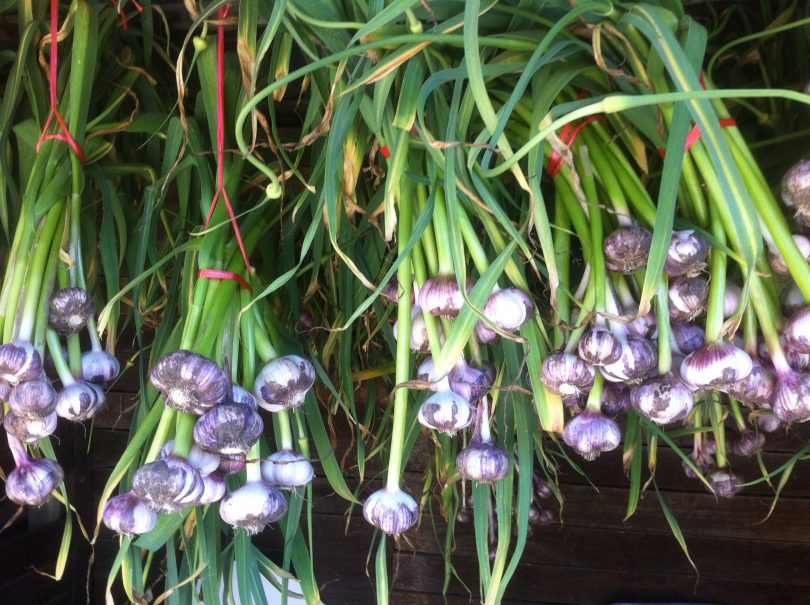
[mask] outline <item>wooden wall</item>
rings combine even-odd
[[[618,452],[584,466],[598,491],[574,471],[563,472],[564,511],[554,505],[555,523],[534,529],[521,565],[507,593],[506,603],[605,605],[622,600],[706,602],[730,605],[807,604],[810,580],[810,464],[798,464],[769,521],[761,523],[772,502],[772,488],[760,482],[731,501],[717,501],[696,482],[685,477],[674,453],[661,447],[657,473],[659,489],[679,521],[700,576],[695,573],[673,537],[653,491],[648,490],[632,519],[623,522],[628,492]],[[18,605],[50,605],[74,603],[102,604],[107,571],[115,553],[115,540],[104,528],[94,549],[95,562],[87,573],[91,548],[76,530],[72,554],[64,579],[58,583],[38,572],[52,573],[63,526],[63,519],[51,520],[48,509],[24,513],[0,534],[0,602]],[[315,567],[325,602],[331,605],[373,603],[368,552],[372,531],[357,514],[347,521],[345,502],[332,493],[324,477],[315,479]],[[443,598],[444,567],[441,555],[442,525],[424,516],[420,527],[392,549],[394,605],[460,603],[477,602],[477,572],[472,525],[457,524],[454,563],[461,580],[452,580]],[[108,409],[95,423],[92,452],[87,455],[84,426],[60,425],[58,449],[67,471],[68,488],[91,533],[95,504],[118,454],[126,444],[128,409],[135,403],[136,377],[132,371],[110,392]],[[805,442],[807,429],[770,439],[763,459],[769,470],[778,467]],[[418,491],[431,442],[423,436],[405,479],[414,491]],[[271,528],[259,538],[272,555],[280,552],[279,530]],[[758,476],[755,460],[733,460],[734,468],[750,480]],[[0,525],[5,524],[17,508],[5,500],[0,505]],[[7,473],[12,465],[5,447],[0,462]]]

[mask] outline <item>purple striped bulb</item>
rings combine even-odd
[[[205,505],[220,501],[225,495],[227,488],[223,472],[215,471],[202,477],[204,486],[202,494],[199,501],[199,505]]]
[[[184,413],[201,415],[223,400],[228,393],[230,381],[223,370],[212,360],[187,350],[177,350],[169,353],[161,358],[152,370],[150,377],[151,382],[163,395],[167,406]]]
[[[287,355],[282,357],[277,357],[266,364],[259,373],[254,383],[254,394],[260,407],[272,412],[276,412],[297,407],[304,404],[306,395],[315,383],[316,374],[313,366],[308,360],[296,355]]]
[[[572,419],[564,426],[563,435],[564,442],[579,453],[585,460],[594,461],[601,453],[613,450],[619,445],[621,438],[621,430],[616,422],[600,413],[587,409]]]
[[[603,393],[600,407],[603,414],[610,418],[615,418],[620,415],[627,412],[632,406],[628,387],[621,383],[604,382],[603,387]]]
[[[774,393],[772,404],[774,415],[781,421],[786,423],[803,422],[810,420],[810,374],[788,370],[778,374],[776,387]]]
[[[41,356],[29,341],[20,340],[0,346],[0,379],[13,387],[22,382],[39,378],[43,369]]]
[[[765,434],[746,429],[732,442],[732,451],[737,455],[742,457],[749,458],[753,456],[762,449],[766,440]]]
[[[793,314],[787,322],[783,331],[783,341],[786,346],[800,353],[810,353],[810,306],[805,306],[800,310]]]
[[[314,470],[309,460],[302,455],[290,449],[283,449],[270,455],[261,465],[261,472],[264,480],[277,487],[287,489],[294,489],[308,485],[314,477]]]
[[[672,277],[687,275],[695,275],[705,269],[709,248],[709,244],[706,238],[701,233],[691,230],[673,231],[664,270],[666,274]]]
[[[652,240],[652,234],[646,229],[636,226],[621,227],[614,231],[605,238],[603,246],[606,264],[609,270],[626,274],[631,274],[646,266],[650,251]]]
[[[220,465],[220,458],[217,454],[204,450],[196,445],[192,444],[187,459],[190,464],[204,477],[210,474],[218,469]],[[170,440],[161,448],[160,457],[164,458],[172,455],[174,451],[174,441]]]
[[[617,362],[603,366],[599,369],[606,381],[632,384],[638,384],[653,374],[657,368],[658,362],[657,351],[652,342],[645,338],[630,336],[622,346],[622,356]]]
[[[486,395],[492,386],[492,382],[484,371],[467,364],[463,359],[453,367],[448,376],[449,385],[451,390],[469,401],[475,401]]]
[[[672,319],[679,321],[692,321],[706,311],[709,289],[707,281],[701,277],[689,277],[685,276],[673,279],[669,286],[669,312]]]
[[[464,297],[460,286],[457,282],[454,274],[439,274],[427,280],[420,289],[417,297],[418,303],[422,310],[436,316],[451,318],[456,317],[464,304]],[[472,283],[468,281],[467,286],[467,293],[472,289]]]
[[[740,476],[727,469],[717,469],[710,473],[707,478],[709,483],[718,497],[726,498],[730,498],[734,496],[742,490],[742,485],[744,482]]]
[[[468,400],[450,390],[441,390],[434,393],[423,402],[418,412],[418,420],[425,427],[450,435],[454,434],[470,425],[473,419],[473,409]]]
[[[400,535],[415,525],[419,517],[419,507],[415,500],[409,495],[400,489],[390,489],[386,487],[375,492],[367,498],[363,506],[363,515],[368,523],[385,533],[391,535]]]
[[[80,422],[90,419],[100,411],[106,402],[105,392],[95,384],[83,381],[77,381],[68,385],[57,394],[56,405],[56,413],[61,417],[76,422]]]
[[[204,491],[204,484],[199,472],[185,459],[172,455],[147,464],[137,470],[133,478],[133,492],[147,502],[151,508],[157,512],[172,513],[178,512],[187,507],[197,505]]]
[[[264,481],[251,481],[224,496],[219,506],[220,516],[226,523],[234,527],[244,529],[251,535],[259,533],[269,524],[278,521],[286,514],[288,507],[287,502],[282,493],[275,487]]]
[[[657,424],[663,425],[685,419],[694,407],[694,396],[690,389],[677,378],[669,374],[663,376],[655,377],[640,385],[634,386],[630,391],[630,397],[633,407],[641,414]]]
[[[622,351],[622,343],[614,334],[604,327],[596,326],[586,331],[578,343],[578,353],[580,358],[588,364],[594,366],[599,366],[614,363],[620,359]]]
[[[40,506],[48,500],[52,491],[57,488],[64,478],[64,473],[61,466],[54,461],[46,458],[32,459],[28,458],[21,461],[18,465],[8,476],[6,482],[6,495],[12,501],[20,505],[35,506]]]
[[[810,161],[806,160],[801,160],[787,170],[783,177],[781,184],[781,193],[782,199],[786,206],[799,210],[807,208],[810,204]]]
[[[50,435],[56,430],[57,424],[57,414],[53,413],[42,417],[34,417],[22,415],[11,410],[4,418],[5,429],[9,434],[26,443],[34,443],[41,439]]]
[[[198,418],[193,431],[194,441],[202,449],[222,455],[246,454],[262,434],[264,427],[263,422],[259,414],[248,406],[233,404],[219,404]]]
[[[147,533],[157,525],[157,514],[150,509],[146,501],[131,492],[127,492],[108,499],[103,512],[103,522],[105,526],[114,531],[127,535],[135,535]]]
[[[518,288],[507,288],[497,290],[490,295],[483,310],[486,317],[502,330],[513,332],[523,327],[531,318],[534,313],[534,304],[528,294]]]
[[[748,376],[727,386],[725,390],[730,396],[749,406],[758,407],[770,404],[773,398],[776,385],[776,376],[774,372],[755,357],[752,357],[752,370]]]
[[[456,466],[461,476],[468,480],[484,483],[494,483],[507,475],[510,468],[509,456],[504,450],[492,442],[474,438],[458,455],[456,461]]]
[[[736,382],[748,376],[752,371],[753,363],[749,355],[744,351],[729,343],[723,342],[717,342],[708,344],[686,356],[681,365],[680,374],[684,381],[698,388],[717,389],[723,389]]]
[[[790,270],[784,258],[778,250],[774,248],[769,255],[769,262],[771,267],[777,274],[785,276],[790,275]],[[810,261],[810,239],[801,234],[794,234],[792,237],[795,244],[806,261]]]
[[[742,289],[735,284],[729,283],[725,285],[724,298],[724,318],[727,319],[731,317],[737,310],[740,304],[742,297]]]
[[[41,378],[19,383],[11,392],[8,398],[8,402],[12,411],[22,416],[36,418],[48,417],[55,411],[57,395],[49,380]]]
[[[685,356],[703,347],[705,343],[705,333],[703,329],[696,324],[686,322],[674,321],[671,325],[671,330],[675,351],[681,355]]]
[[[104,351],[95,351],[91,350],[82,354],[82,372],[84,380],[91,383],[101,385],[106,385],[112,382],[118,375],[120,371],[120,365],[117,359],[112,355]]]
[[[65,335],[76,334],[82,330],[95,313],[95,304],[90,295],[86,290],[79,288],[63,288],[54,293],[49,304],[49,322],[55,330]]]
[[[572,354],[561,352],[550,353],[544,360],[541,374],[543,383],[548,390],[565,398],[577,397],[590,391],[595,378],[595,370],[583,360]]]

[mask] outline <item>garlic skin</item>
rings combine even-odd
[[[445,318],[452,318],[457,316],[464,304],[464,298],[461,288],[457,282],[454,274],[439,274],[425,281],[418,293],[417,300],[421,309],[425,312]],[[468,281],[466,288],[468,293],[472,288],[472,284]]]
[[[246,466],[246,457],[243,455],[236,455],[234,456],[223,456],[219,457],[219,461],[218,470],[225,475],[229,475],[241,472]]]
[[[492,483],[500,480],[507,475],[510,469],[510,463],[508,453],[490,441],[474,438],[458,455],[456,459],[456,466],[461,476],[468,480],[484,483]]]
[[[727,498],[731,498],[741,491],[743,482],[742,478],[728,469],[717,469],[710,473],[707,478],[715,493],[718,497]]]
[[[48,500],[52,491],[62,483],[64,476],[63,468],[55,461],[45,458],[28,458],[19,463],[17,467],[8,475],[6,482],[6,494],[9,499],[19,505],[40,506]]]
[[[481,344],[490,344],[496,341],[500,338],[499,334],[492,330],[483,322],[479,320],[476,324],[475,331],[476,337]]]
[[[787,170],[783,177],[781,184],[781,196],[783,201],[786,206],[799,210],[807,208],[810,204],[810,161],[806,160],[801,160]]]
[[[708,344],[686,356],[681,365],[680,374],[684,381],[699,388],[716,389],[723,389],[736,382],[748,376],[752,371],[753,363],[750,356],[744,351],[729,343],[723,342],[717,342]]]
[[[314,477],[314,470],[309,460],[301,454],[289,449],[283,449],[272,454],[261,463],[261,470],[262,478],[270,484],[280,488],[291,489],[303,487],[309,484]]]
[[[791,368],[798,371],[806,370],[810,366],[810,354],[802,353],[797,351],[786,344],[784,337],[780,337],[780,343],[782,346],[786,361]],[[765,340],[758,342],[757,351],[760,359],[772,365],[773,361],[770,350]]]
[[[375,492],[368,497],[363,506],[363,515],[368,523],[389,535],[397,535],[403,533],[415,525],[419,517],[419,508],[415,500],[409,495],[400,489],[390,489],[386,487]]]
[[[112,355],[104,351],[95,351],[91,350],[82,354],[82,369],[83,379],[87,382],[99,385],[106,385],[112,382],[120,374],[120,365],[117,359]]]
[[[307,360],[296,355],[287,355],[271,360],[261,369],[254,383],[254,394],[260,407],[271,412],[276,412],[304,405],[307,392],[314,386],[316,374],[313,365]]]
[[[434,373],[435,365],[431,356],[427,356],[420,364],[417,369],[417,377],[421,382],[430,383],[428,387],[431,391],[439,390],[442,386],[442,381],[434,381],[433,377]]]
[[[622,346],[622,356],[617,362],[600,367],[600,372],[608,382],[623,382],[631,384],[636,384],[641,382],[651,375],[657,369],[658,361],[657,351],[653,343],[645,338],[630,336]]]
[[[789,317],[805,307],[805,301],[804,296],[796,283],[791,281],[789,285],[784,288],[780,296],[780,303],[784,315]]]
[[[654,314],[651,312],[646,315],[635,317],[624,325],[628,335],[646,339],[654,339],[657,335],[657,321]]]
[[[724,298],[724,319],[730,318],[737,310],[741,301],[742,295],[742,289],[735,284],[729,283],[725,285]]]
[[[697,449],[692,452],[689,457],[695,466],[700,472],[703,477],[705,477],[714,469],[715,465],[714,461],[710,453],[701,449]],[[686,476],[692,479],[698,479],[699,477],[692,468],[688,466],[685,462],[682,462],[683,471]]]
[[[621,358],[622,350],[622,345],[618,338],[606,328],[599,326],[595,326],[584,333],[578,344],[578,354],[580,358],[588,364],[593,366],[597,366],[614,363]]]
[[[204,489],[204,484],[202,478],[196,468],[186,460],[177,456],[171,455],[147,464],[137,470],[133,477],[132,490],[136,495],[145,500],[155,512],[171,513],[179,512],[184,508],[198,504]]]
[[[6,414],[3,421],[7,432],[21,441],[25,443],[36,443],[40,439],[49,436],[56,430],[57,424],[57,414],[53,413],[42,417],[34,417],[21,415],[13,411]]]
[[[621,227],[609,234],[604,240],[603,246],[606,264],[609,270],[626,274],[631,274],[646,266],[650,251],[652,240],[652,234],[646,229],[636,226]]]
[[[30,342],[18,340],[13,342],[0,346],[0,380],[13,387],[22,382],[39,378],[43,369],[41,356]]]
[[[199,473],[203,477],[207,476],[218,469],[220,465],[220,456],[212,452],[206,451],[192,443],[187,460]],[[160,457],[163,458],[172,456],[174,451],[174,441],[170,440],[161,448]]]
[[[784,344],[791,349],[800,353],[810,353],[810,306],[805,306],[800,310],[793,314],[786,323],[782,335]]]
[[[563,441],[588,461],[594,461],[601,453],[613,450],[619,445],[621,438],[621,432],[617,423],[598,412],[587,409],[570,420],[565,426],[563,432]]]
[[[434,393],[423,402],[418,412],[418,421],[427,428],[439,431],[451,436],[470,425],[473,419],[473,410],[468,400],[450,390],[441,390]]]
[[[686,230],[682,231],[673,231],[664,270],[671,278],[686,275],[696,275],[706,267],[706,261],[709,250],[709,244],[705,236],[695,230]]]
[[[544,360],[541,373],[543,383],[548,390],[565,398],[576,397],[586,394],[592,388],[595,377],[595,369],[573,354],[561,352],[550,353]]]
[[[669,286],[669,310],[671,318],[675,320],[688,322],[693,320],[704,313],[707,307],[709,288],[707,281],[701,277],[682,277],[673,279]]]
[[[258,411],[258,403],[254,395],[245,389],[238,385],[234,384],[232,388],[231,398],[229,403],[246,406],[255,411]]]
[[[96,385],[85,381],[77,381],[68,385],[58,392],[56,402],[56,412],[58,416],[76,422],[82,422],[91,418],[99,412],[106,402],[106,397],[104,391]]]
[[[732,443],[732,451],[737,455],[742,457],[749,458],[753,456],[762,449],[766,440],[764,434],[748,429],[741,433]]]
[[[467,364],[464,360],[460,360],[453,368],[448,375],[449,386],[452,391],[469,401],[475,401],[486,395],[492,386],[492,382],[483,370],[479,369]]]
[[[775,273],[785,276],[790,275],[790,271],[782,255],[774,247],[769,256],[769,262],[771,267]],[[794,234],[792,237],[801,254],[806,260],[810,261],[810,239],[800,234]]]
[[[264,427],[263,421],[257,412],[247,406],[232,404],[221,404],[214,407],[200,417],[194,426],[193,435],[195,443],[204,450],[224,455],[246,454],[262,434]]]
[[[764,414],[756,417],[756,424],[759,430],[765,433],[772,433],[779,429],[782,425],[781,420],[773,414]]]
[[[79,288],[63,288],[54,293],[49,303],[49,324],[57,331],[65,335],[76,334],[82,330],[95,313],[95,304],[90,295],[86,290]]]
[[[810,374],[801,373],[793,371],[788,371],[778,375],[777,382],[772,401],[773,414],[783,423],[804,422],[810,419]]]
[[[752,370],[748,376],[729,385],[725,388],[725,392],[730,396],[751,407],[758,407],[770,404],[774,396],[776,384],[776,374],[757,358],[752,357]]]
[[[205,505],[220,501],[224,496],[227,490],[224,474],[216,471],[202,477],[204,488],[199,500],[199,505]]]
[[[672,374],[656,377],[640,385],[634,386],[630,391],[630,400],[635,410],[658,425],[665,425],[686,418],[694,406],[694,396],[690,389]]]
[[[497,290],[490,295],[483,310],[485,316],[499,328],[506,331],[513,332],[517,331],[521,328],[530,320],[534,313],[534,303],[527,293],[517,288],[506,288]]]
[[[615,418],[631,409],[632,406],[630,398],[629,390],[624,384],[620,383],[604,382],[602,400],[600,403],[600,409],[604,415],[610,418]]]
[[[263,481],[251,481],[224,496],[219,506],[220,518],[231,526],[244,529],[251,535],[261,532],[268,524],[278,521],[286,514],[288,506],[287,502],[282,493],[275,487]]]
[[[696,324],[685,322],[673,321],[671,324],[671,330],[674,348],[674,351],[683,356],[685,356],[703,347],[705,343],[705,333],[703,329]]]
[[[222,369],[212,360],[187,350],[177,350],[164,355],[151,371],[150,380],[164,397],[166,405],[181,412],[197,415],[201,415],[218,403],[227,395],[230,382]]]
[[[430,349],[428,335],[424,317],[420,307],[418,305],[413,307],[411,315],[411,328],[410,347],[413,352],[420,353],[428,353]],[[395,339],[398,339],[398,322],[394,322],[393,333]]]
[[[8,403],[12,411],[21,416],[33,418],[40,418],[49,416],[55,411],[57,395],[49,380],[42,378],[19,383],[11,392],[8,398]]]
[[[157,514],[149,508],[146,502],[130,491],[110,498],[105,505],[102,519],[105,526],[114,531],[130,536],[147,533],[157,525]]]

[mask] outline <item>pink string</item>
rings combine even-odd
[[[128,22],[126,14],[118,0],[110,0],[117,8],[117,12],[121,17],[123,30],[128,31]],[[136,0],[132,0],[133,4],[138,11],[138,12],[142,13],[144,9]]]
[[[81,148],[71,134],[58,108],[57,86],[58,80],[58,0],[51,0],[50,72],[49,90],[50,94],[50,112],[36,146],[36,151],[39,152],[43,142],[47,140],[57,140],[66,142],[78,157],[83,166],[87,161]],[[52,123],[55,117],[62,133],[46,133]]]

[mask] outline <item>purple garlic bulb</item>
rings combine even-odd
[[[603,391],[602,400],[600,405],[602,413],[610,418],[614,418],[628,411],[632,407],[629,388],[621,383],[604,382],[603,387]]]
[[[770,404],[773,398],[776,384],[776,374],[756,358],[752,356],[752,370],[748,376],[729,385],[725,389],[728,395],[749,406],[758,407]]]
[[[573,354],[561,352],[555,352],[548,355],[543,362],[542,371],[542,381],[548,390],[565,398],[577,397],[590,391],[595,379],[595,369]]]
[[[219,463],[218,468],[224,475],[228,475],[238,473],[245,469],[246,465],[246,457],[243,455],[237,455],[233,456],[223,456],[219,457]]]
[[[39,378],[42,373],[42,360],[39,353],[30,342],[20,340],[0,346],[0,380],[13,387],[22,382]]]
[[[798,209],[804,209],[810,206],[810,161],[806,160],[801,160],[787,170],[784,175],[781,184],[781,193],[782,199],[786,206]]]
[[[66,386],[57,394],[56,403],[56,412],[59,416],[75,422],[81,422],[92,418],[104,406],[106,399],[104,391],[95,384],[83,381],[76,381]]]
[[[151,510],[146,502],[132,492],[126,492],[111,498],[107,501],[103,513],[103,522],[105,526],[114,531],[127,535],[143,534],[152,530],[157,525],[157,514]]]
[[[232,404],[221,404],[212,408],[200,417],[195,425],[193,433],[195,443],[203,449],[217,454],[226,455],[246,454],[262,434],[264,427],[262,419],[257,412],[247,406]]]
[[[710,453],[701,449],[695,449],[689,456],[689,457],[694,465],[703,477],[705,477],[714,469],[715,463]],[[686,476],[692,479],[698,479],[699,477],[691,467],[684,462],[681,463]]]
[[[673,231],[664,270],[667,275],[674,277],[688,275],[695,275],[701,272],[705,267],[709,249],[709,244],[706,238],[701,233],[691,230]]]
[[[468,400],[450,390],[441,390],[434,393],[423,402],[418,413],[418,420],[425,427],[451,435],[469,426],[473,419],[473,410]]]
[[[196,468],[188,461],[177,456],[168,456],[147,464],[136,471],[133,478],[133,492],[147,502],[151,508],[157,512],[172,513],[178,512],[187,507],[197,505],[203,493],[204,485],[202,478]]]
[[[681,355],[685,356],[703,347],[705,343],[705,331],[699,326],[693,323],[673,321],[671,325],[671,331],[674,344],[676,348],[676,352]]]
[[[429,339],[424,316],[420,308],[416,306],[412,309],[411,326],[410,346],[411,350],[417,353],[427,353],[430,349]],[[395,339],[398,339],[398,322],[393,325],[393,334]]]
[[[475,401],[487,394],[492,385],[491,381],[484,371],[467,364],[462,360],[453,367],[448,376],[449,386],[451,390],[469,401]]]
[[[206,451],[196,445],[192,444],[187,459],[190,464],[196,469],[203,478],[218,469],[220,465],[220,458],[217,454]],[[161,449],[160,458],[171,457],[174,451],[174,441],[170,439]]]
[[[43,378],[21,382],[12,390],[8,398],[9,406],[13,412],[21,416],[39,418],[49,416],[56,410],[56,393],[49,380]]]
[[[163,395],[167,406],[185,413],[201,415],[223,400],[228,393],[230,381],[223,370],[212,360],[187,350],[178,350],[163,356],[151,371],[150,379],[153,384]]]
[[[657,351],[653,343],[645,338],[630,336],[622,346],[622,357],[616,362],[599,368],[605,380],[612,382],[623,382],[633,384],[641,382],[651,375],[657,369],[658,361]]]
[[[415,500],[409,495],[400,489],[386,487],[375,492],[366,499],[363,508],[363,515],[368,523],[389,535],[400,535],[415,525],[419,516],[419,508]]]
[[[307,486],[314,477],[314,470],[309,460],[302,455],[290,449],[283,449],[270,455],[261,465],[262,478],[270,484],[280,488],[291,489]]]
[[[762,449],[766,439],[764,434],[748,429],[746,429],[732,442],[732,451],[739,456],[749,458],[753,456]]]
[[[282,493],[276,488],[263,481],[252,481],[225,495],[220,504],[219,509],[222,520],[233,527],[245,529],[251,535],[259,533],[269,524],[277,521],[285,515],[288,507],[287,502]]]
[[[765,433],[770,433],[774,432],[780,428],[782,424],[778,417],[772,414],[765,414],[757,416],[755,421],[758,429]]]
[[[95,304],[90,295],[86,290],[79,288],[65,288],[54,292],[49,304],[49,322],[55,330],[65,335],[76,334],[82,330],[95,313]]]
[[[707,478],[715,493],[718,497],[727,498],[731,498],[741,491],[743,479],[728,469],[717,469],[709,474]]]
[[[593,461],[603,452],[610,451],[618,447],[621,439],[621,432],[616,422],[600,413],[587,409],[571,420],[564,426],[563,435],[564,442],[578,452],[585,460]]]
[[[684,277],[674,278],[669,286],[669,310],[671,318],[678,321],[692,321],[706,311],[709,289],[707,281],[701,277]]]
[[[199,505],[205,505],[220,501],[225,495],[227,488],[223,472],[215,471],[202,477],[204,486],[202,494],[199,501]]]
[[[259,406],[271,412],[276,412],[296,407],[304,404],[306,395],[315,383],[315,369],[309,361],[296,355],[287,355],[282,357],[277,357],[266,364],[259,373],[254,384],[254,393],[258,402]]]
[[[499,289],[492,293],[486,303],[483,311],[486,317],[502,330],[513,332],[523,327],[531,318],[534,313],[534,305],[528,294],[518,288]]]
[[[255,397],[248,391],[238,385],[232,385],[232,391],[231,398],[229,402],[238,405],[242,405],[248,407],[254,411],[258,411],[258,403]]]
[[[783,331],[783,341],[786,346],[800,353],[810,353],[810,306],[805,306],[800,310],[793,314],[787,322]]]
[[[509,456],[505,451],[490,440],[474,439],[457,455],[456,466],[461,476],[468,480],[484,483],[492,483],[500,480],[508,474],[510,467]]]
[[[489,344],[498,340],[499,336],[495,331],[491,329],[483,322],[479,320],[476,324],[475,329],[476,337],[481,344]]]
[[[464,304],[464,296],[455,276],[451,274],[439,274],[429,279],[422,285],[417,297],[418,303],[422,310],[436,316],[451,318],[456,317]],[[467,287],[468,293],[472,288],[472,284],[468,282]]]
[[[810,374],[788,370],[778,374],[776,387],[774,393],[772,404],[774,415],[781,421],[787,423],[810,421]]]
[[[625,324],[625,329],[629,335],[647,339],[653,339],[657,333],[657,321],[655,315],[652,313],[647,313],[646,315],[634,317],[633,319]]]
[[[8,476],[6,482],[6,494],[9,499],[19,505],[40,506],[48,500],[52,491],[58,487],[63,480],[64,474],[60,465],[54,461],[46,458],[33,459],[26,457],[18,461],[18,465]]]
[[[91,350],[82,354],[82,367],[83,379],[87,382],[99,385],[106,385],[112,382],[118,375],[120,371],[120,365],[118,361],[115,357],[104,351],[97,351]]]
[[[796,283],[792,281],[791,283],[784,288],[780,297],[781,308],[785,316],[791,316],[806,306],[804,296]]]
[[[580,358],[588,364],[594,366],[599,366],[614,363],[621,358],[622,349],[622,345],[618,338],[606,328],[599,326],[595,326],[584,333],[578,344],[578,353]]]
[[[636,226],[620,227],[605,238],[603,246],[606,264],[609,270],[626,274],[631,274],[646,266],[650,251],[652,240],[652,234],[646,229]]]
[[[664,425],[686,418],[694,406],[694,397],[690,389],[680,380],[671,374],[653,378],[642,384],[632,387],[630,391],[631,402],[636,411],[657,424]]]
[[[785,276],[790,275],[790,271],[785,260],[779,251],[774,248],[769,255],[770,266],[777,274]],[[795,234],[791,237],[798,248],[804,259],[810,261],[810,239],[800,234]]]
[[[723,342],[717,342],[708,344],[686,356],[681,365],[680,374],[684,381],[698,388],[717,389],[724,389],[731,384],[748,376],[752,371],[753,363],[749,355],[744,351],[729,343]]]
[[[737,310],[740,304],[742,296],[742,289],[735,284],[729,283],[725,285],[724,296],[724,318],[727,319],[731,317]]]
[[[56,430],[57,424],[57,414],[53,413],[42,417],[34,417],[22,415],[12,411],[7,413],[4,419],[4,423],[7,433],[25,443],[35,443],[40,439],[49,436]]]

